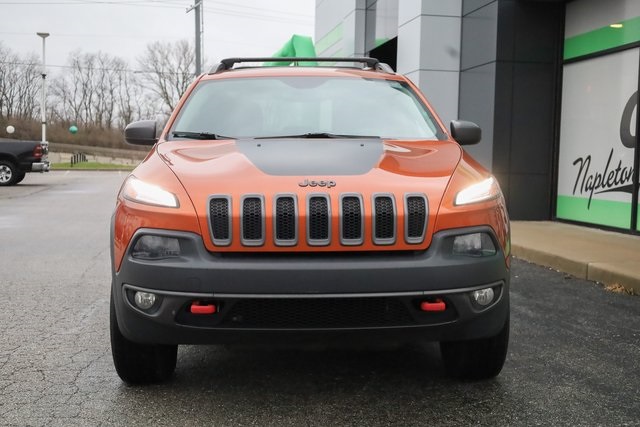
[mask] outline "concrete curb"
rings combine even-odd
[[[640,295],[640,279],[637,274],[639,263],[632,261],[626,261],[615,263],[591,263],[588,267],[589,271],[587,277],[590,280],[613,285],[618,284],[624,286],[625,288],[633,290],[636,294]]]
[[[538,264],[547,266],[581,278],[602,283],[606,285],[619,285],[640,295],[640,236],[629,235],[555,222],[535,222],[513,221],[512,226],[512,252],[514,256]]]

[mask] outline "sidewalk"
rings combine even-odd
[[[629,235],[556,222],[512,221],[512,255],[537,264],[544,265],[573,275],[577,277],[599,282],[609,285],[620,285],[640,295],[640,236]]]

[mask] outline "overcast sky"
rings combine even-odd
[[[138,67],[134,59],[141,54],[148,43],[158,40],[171,41],[186,39],[193,43],[195,35],[195,12],[186,13],[186,9],[197,0],[0,0],[0,41],[15,52],[22,53],[35,52],[40,58],[42,42],[35,32],[50,32],[50,37],[46,41],[47,64],[51,65],[50,74],[61,70],[54,65],[64,65],[71,53],[79,49],[85,52],[101,51],[127,59],[134,70]],[[271,56],[294,34],[314,36],[315,0],[203,0],[204,11],[203,44],[205,58],[209,64],[226,57],[243,56]]]

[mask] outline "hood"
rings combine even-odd
[[[338,211],[337,199],[340,194],[358,193],[367,201],[375,194],[384,193],[394,194],[397,204],[401,204],[405,194],[426,194],[429,204],[429,217],[435,216],[452,174],[461,159],[462,150],[456,143],[449,141],[418,141],[367,139],[249,139],[216,141],[174,141],[158,144],[157,153],[172,170],[183,185],[195,206],[204,235],[207,229],[208,201],[212,195],[229,195],[234,202],[244,195],[262,195],[268,202],[275,194],[294,194],[302,201],[311,193],[328,193],[331,199],[336,198],[334,213]]]
[[[269,139],[259,140],[202,141],[175,141],[159,144],[158,153],[179,178],[189,188],[197,187],[206,176],[208,182],[229,179],[236,183],[247,180],[251,182],[255,177],[313,177],[360,176],[378,172],[401,176],[421,178],[449,177],[460,160],[462,152],[457,144],[447,141],[407,141],[372,139]]]

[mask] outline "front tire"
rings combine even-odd
[[[17,166],[13,163],[9,161],[5,160],[0,160],[0,186],[10,186],[16,184],[19,173]]]
[[[440,342],[441,353],[447,374],[451,377],[466,380],[480,380],[492,378],[498,375],[501,371],[505,361],[508,347],[509,335],[509,317],[508,316],[505,324],[498,334],[492,337],[473,340],[449,342]]]
[[[121,379],[128,384],[145,384],[161,382],[170,378],[176,368],[177,354],[177,345],[142,344],[131,341],[124,337],[120,331],[117,321],[113,296],[112,293],[110,308],[110,328],[112,355],[116,371]]]

